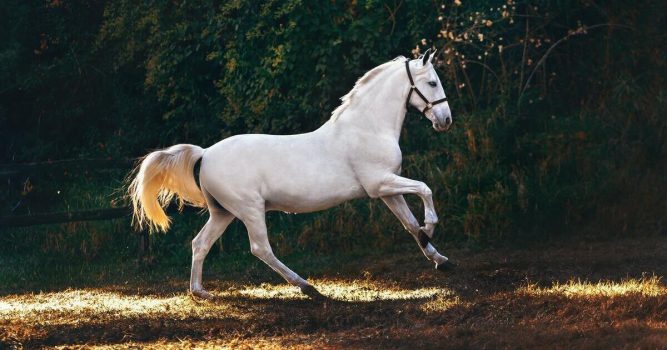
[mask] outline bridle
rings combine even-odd
[[[407,73],[411,86],[409,94],[407,96],[406,103],[406,107],[408,110],[410,106],[410,99],[413,91],[417,93],[417,95],[427,104],[421,112],[423,115],[428,110],[434,108],[432,107],[436,105],[447,101],[447,97],[431,102],[430,102],[416,86],[412,77],[409,65],[410,60],[409,59],[405,61],[405,65]]]

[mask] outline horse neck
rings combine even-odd
[[[341,114],[335,123],[338,127],[362,129],[365,133],[369,133],[374,136],[383,137],[391,136],[398,141],[406,113],[405,102],[410,85],[408,79],[401,74],[402,70],[397,67],[392,67],[369,83],[356,93],[352,102]]]

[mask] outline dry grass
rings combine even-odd
[[[126,284],[75,288],[43,293],[23,293],[0,296],[0,347],[109,348],[250,348],[254,349],[369,348],[663,348],[667,347],[667,288],[661,279],[667,272],[663,251],[667,246],[666,237],[642,241],[623,241],[596,243],[570,243],[544,249],[492,251],[480,253],[453,251],[451,256],[460,256],[461,267],[457,273],[447,275],[430,269],[418,252],[350,262],[310,280],[331,300],[324,303],[316,303],[304,298],[296,288],[282,284],[261,283],[253,278],[212,280],[207,284],[217,297],[213,302],[196,301],[183,291],[188,282],[184,279],[166,280],[163,286],[148,285],[140,280]],[[617,250],[624,254],[608,254]]]
[[[618,281],[599,281],[595,284],[588,281],[574,280],[570,280],[565,283],[556,283],[550,287],[546,288],[540,287],[536,284],[530,283],[523,288],[518,290],[516,294],[524,294],[536,296],[564,296],[570,298],[586,298],[603,297],[610,298],[614,297],[635,295],[639,297],[657,297],[667,295],[667,290],[659,277],[653,276],[648,278],[630,279]]]

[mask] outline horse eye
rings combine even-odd
[[[434,81],[431,81],[427,83],[432,87],[436,87],[437,85],[438,84]]]

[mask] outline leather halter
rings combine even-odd
[[[405,65],[407,73],[411,86],[410,91],[407,97],[406,102],[406,108],[410,108],[410,99],[414,90],[417,94],[426,104],[425,108],[420,112],[424,115],[427,110],[434,108],[432,107],[436,105],[447,101],[447,97],[431,102],[430,102],[416,86],[412,77],[409,65],[410,60],[409,59],[405,61]]]

